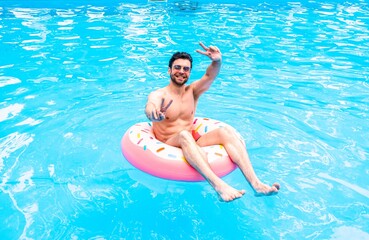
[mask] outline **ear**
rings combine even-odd
[[[172,73],[171,72],[171,68],[169,66],[168,68],[168,74]]]

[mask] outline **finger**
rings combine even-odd
[[[164,112],[169,108],[173,101],[174,100],[169,100],[171,101],[167,104],[168,105],[162,108],[162,112]]]
[[[215,46],[210,46],[209,48],[211,51],[220,52],[220,50]]]
[[[161,106],[161,110],[164,106],[164,104],[165,100],[166,99],[162,98]]]
[[[208,49],[202,42],[199,42],[200,46],[205,50],[209,50]]]
[[[165,118],[165,114],[163,113],[159,113],[159,120],[164,120]]]
[[[152,114],[152,119],[154,120],[158,120],[158,115],[156,111],[153,111]]]
[[[201,51],[202,50],[196,50],[196,52],[201,54],[204,55],[209,56],[210,53]]]
[[[151,117],[150,115],[152,114],[146,114],[147,117],[150,121]]]

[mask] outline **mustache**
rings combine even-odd
[[[181,86],[182,86],[187,83],[188,79],[189,78],[185,76],[184,79],[184,81],[182,82],[177,82],[176,80],[176,76],[178,76],[178,74],[174,75],[175,74],[170,74],[171,81],[176,85],[180,87]],[[182,77],[182,74],[179,75]]]

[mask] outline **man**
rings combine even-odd
[[[145,112],[149,120],[153,122],[153,130],[157,139],[169,145],[181,148],[188,163],[196,169],[211,185],[218,194],[221,200],[226,201],[231,201],[241,197],[245,192],[245,190],[237,190],[227,184],[212,171],[205,155],[201,148],[205,146],[220,144],[224,146],[228,154],[234,163],[238,166],[249,183],[258,195],[270,195],[278,192],[280,186],[277,182],[271,186],[266,185],[261,182],[256,175],[250,162],[246,148],[239,139],[233,130],[225,127],[216,129],[205,134],[198,138],[192,135],[192,124],[196,111],[197,104],[200,96],[209,89],[219,72],[221,65],[222,58],[220,50],[214,46],[207,47],[200,42],[201,47],[206,51],[195,50],[199,53],[209,57],[212,61],[202,78],[186,86],[186,84],[190,76],[192,65],[192,58],[188,53],[182,52],[178,52],[173,55],[169,62],[168,72],[170,76],[170,82],[166,87],[156,90],[149,94]]]

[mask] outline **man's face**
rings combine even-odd
[[[188,81],[190,74],[191,68],[191,64],[189,60],[185,59],[178,59],[173,62],[172,66],[173,67],[168,69],[168,73],[170,74],[171,81],[178,86],[182,86]]]

